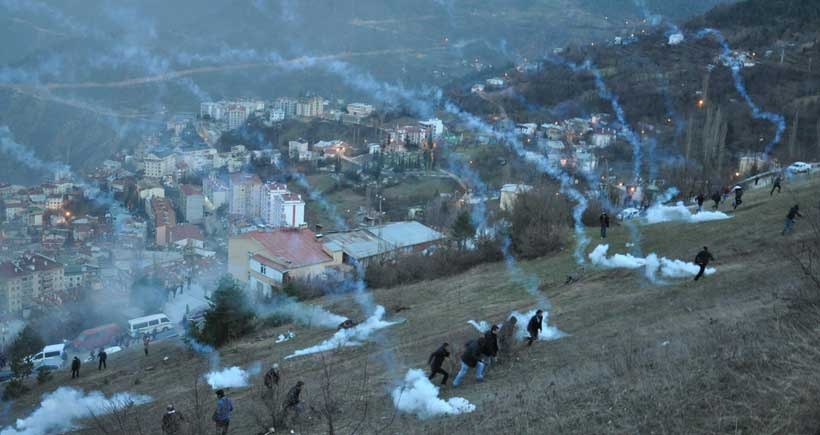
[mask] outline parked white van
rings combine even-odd
[[[137,318],[128,321],[129,332],[132,337],[139,337],[140,335],[158,333],[172,329],[173,325],[169,319],[165,314],[161,313]]]
[[[59,369],[65,366],[67,355],[65,351],[66,344],[54,344],[45,346],[41,352],[28,357],[33,364],[34,371],[42,367],[47,367],[51,369]]]

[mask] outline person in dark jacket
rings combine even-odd
[[[802,215],[799,211],[799,205],[795,204],[789,211],[786,218],[783,230],[781,234],[784,235],[792,231],[793,227],[796,222],[796,217],[802,217]]]
[[[610,224],[610,220],[608,215],[606,211],[603,211],[599,219],[600,223],[601,239],[605,239],[607,235],[607,229],[609,228]]]
[[[539,309],[535,314],[529,321],[527,326],[527,330],[530,335],[527,339],[528,341],[528,346],[531,346],[533,342],[537,340],[539,335],[542,328],[543,316],[543,311]]]
[[[225,397],[224,391],[221,389],[216,391],[217,401],[216,409],[212,417],[218,432],[222,435],[227,435],[229,429],[231,412],[233,411],[233,404],[230,398]]]
[[[166,412],[162,418],[162,431],[164,435],[174,435],[181,434],[183,421],[185,420],[181,413],[175,410],[174,404],[169,404],[166,408]]]
[[[711,253],[708,249],[708,247],[704,246],[702,251],[697,254],[695,258],[695,264],[699,265],[699,270],[698,274],[694,278],[695,281],[699,280],[703,275],[704,277],[705,270],[709,262],[715,260]]]
[[[476,379],[479,383],[483,382],[483,376],[485,365],[481,358],[481,350],[484,345],[484,338],[482,337],[477,340],[471,340],[466,343],[465,350],[462,354],[461,359],[461,367],[453,382],[453,387],[457,387],[470,368],[476,368]]]
[[[300,380],[287,392],[286,398],[283,404],[283,408],[287,411],[293,411],[297,413],[301,413],[302,407],[300,397],[304,383]]]
[[[742,186],[738,185],[734,187],[735,199],[733,206],[734,210],[735,209],[740,205],[742,204],[742,196],[744,192]]]
[[[143,337],[144,353],[147,356],[149,353],[149,344],[151,340],[151,339],[146,333]]]
[[[443,379],[440,385],[446,385],[447,381],[449,377],[449,373],[442,368],[443,361],[451,355],[448,349],[449,345],[446,341],[434,352],[430,356],[427,363],[430,365],[431,371],[429,378],[431,380],[439,373],[443,375]]]
[[[97,355],[99,362],[98,366],[98,370],[101,370],[105,368],[107,369],[107,354],[103,348],[101,348]]]
[[[484,338],[484,344],[481,350],[486,365],[490,365],[496,357],[498,353],[498,343],[497,334],[500,328],[496,325],[492,325],[491,329],[485,333]]]
[[[79,371],[81,366],[81,362],[79,358],[75,356],[72,361],[71,366],[72,375],[72,379],[80,377],[79,376]]]
[[[517,318],[515,316],[511,316],[508,320],[504,322],[501,328],[499,336],[499,353],[502,359],[503,360],[510,356],[512,349],[517,322]]]
[[[279,364],[274,363],[266,373],[264,377],[264,384],[270,391],[274,386],[278,386],[280,378],[279,369]]]
[[[721,200],[721,195],[719,191],[716,191],[712,194],[711,199],[714,203],[713,208],[713,210],[718,210]]]
[[[782,177],[779,175],[777,175],[773,182],[772,188],[770,192],[770,196],[772,196],[775,190],[776,189],[780,194],[782,189],[781,185],[782,181]]]
[[[701,212],[703,208],[703,205],[705,201],[705,196],[701,193],[699,193],[695,199],[698,207],[696,212]]]

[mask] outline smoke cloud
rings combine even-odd
[[[299,302],[292,298],[287,298],[268,306],[257,307],[257,313],[263,315],[268,315],[273,314],[287,316],[297,323],[308,327],[335,328],[348,318],[330,312],[316,305],[311,305]]]
[[[246,370],[236,366],[227,367],[219,371],[213,371],[206,374],[205,377],[207,382],[214,390],[222,388],[243,388],[249,386],[249,378],[262,372],[260,363],[256,363]]]
[[[74,421],[95,416],[104,415],[132,405],[141,405],[149,402],[153,399],[148,396],[129,393],[117,393],[110,397],[106,397],[101,391],[94,391],[87,394],[79,389],[67,387],[60,387],[56,391],[44,395],[38,408],[27,417],[16,421],[15,426],[9,426],[0,431],[0,435],[40,435],[54,433],[64,433],[77,428]]]
[[[395,388],[391,394],[395,408],[404,413],[413,414],[422,419],[426,419],[442,415],[454,415],[472,412],[477,408],[467,400],[460,397],[454,397],[446,400],[439,398],[439,387],[435,386],[421,369],[410,369],[407,373],[401,386]]]
[[[401,323],[394,321],[387,321],[383,319],[385,314],[385,308],[379,305],[371,316],[363,322],[349,329],[340,329],[330,338],[317,345],[306,349],[298,350],[285,358],[287,359],[347,347],[361,346],[367,340],[377,331]]]
[[[714,211],[704,211],[693,213],[685,206],[683,202],[678,202],[675,206],[669,206],[658,204],[654,205],[646,210],[646,223],[651,224],[676,221],[676,222],[697,223],[720,220],[730,219],[732,217],[722,212]]]

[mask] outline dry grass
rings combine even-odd
[[[447,386],[441,396],[461,395],[477,405],[477,413],[421,421],[412,416],[396,415],[388,395],[394,381],[412,367],[423,367],[429,353],[444,340],[459,348],[475,334],[467,319],[501,321],[511,309],[531,309],[537,300],[512,281],[503,264],[483,265],[463,275],[375,292],[375,298],[390,311],[399,307],[406,322],[383,331],[378,342],[359,348],[342,349],[331,356],[334,389],[339,401],[334,424],[340,434],[504,433],[513,434],[541,433],[616,434],[651,433],[759,434],[814,433],[820,421],[816,406],[820,377],[816,368],[820,362],[820,300],[785,254],[791,241],[811,235],[807,222],[799,222],[794,236],[779,236],[786,210],[799,199],[809,219],[818,219],[814,196],[816,182],[788,186],[781,196],[769,199],[768,192],[751,192],[733,220],[696,225],[664,224],[643,228],[643,251],[690,260],[702,245],[709,245],[717,259],[718,273],[700,282],[676,281],[664,286],[650,285],[638,273],[587,269],[578,283],[563,286],[567,274],[578,272],[568,253],[521,264],[523,269],[538,275],[553,305],[549,319],[571,336],[519,350],[517,360],[489,370],[484,384],[467,380],[457,391]],[[125,390],[152,395],[156,402],[136,408],[144,433],[157,433],[164,404],[173,402],[185,413],[194,414],[193,385],[207,369],[207,360],[171,343],[161,343],[145,359],[137,348],[110,357],[108,373],[85,371],[77,386],[111,393]],[[271,363],[300,348],[310,346],[329,336],[332,332],[297,328],[297,340],[273,345],[278,328],[224,348],[222,364]],[[319,356],[287,360],[282,364],[285,389],[300,379],[306,382],[303,399],[317,411],[323,405],[322,377],[324,364]],[[258,434],[265,423],[258,417],[265,407],[257,388],[230,391],[236,405],[232,433]],[[42,393],[71,382],[61,375],[14,404],[12,415],[27,415]],[[308,412],[296,424],[297,433],[328,433],[322,412]],[[320,301],[331,310],[361,318],[359,307],[348,297],[328,297]],[[612,230],[611,250],[623,252],[628,231],[617,227]],[[213,396],[200,387],[205,397],[205,419],[213,411]],[[92,428],[77,433],[101,433]]]

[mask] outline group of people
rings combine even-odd
[[[515,332],[518,319],[513,315],[500,326],[494,324],[482,335],[466,342],[465,348],[460,357],[460,368],[452,384],[454,388],[458,387],[471,368],[476,370],[476,382],[483,382],[485,370],[489,366],[505,360],[512,356]],[[450,375],[443,367],[444,361],[450,356],[449,343],[444,342],[437,350],[430,354],[428,361],[431,371],[429,377],[431,381],[438,375],[442,375],[441,386],[446,385]],[[528,322],[527,329],[529,335],[527,339],[528,347],[537,340],[542,328],[543,316],[543,311],[538,309]]]

